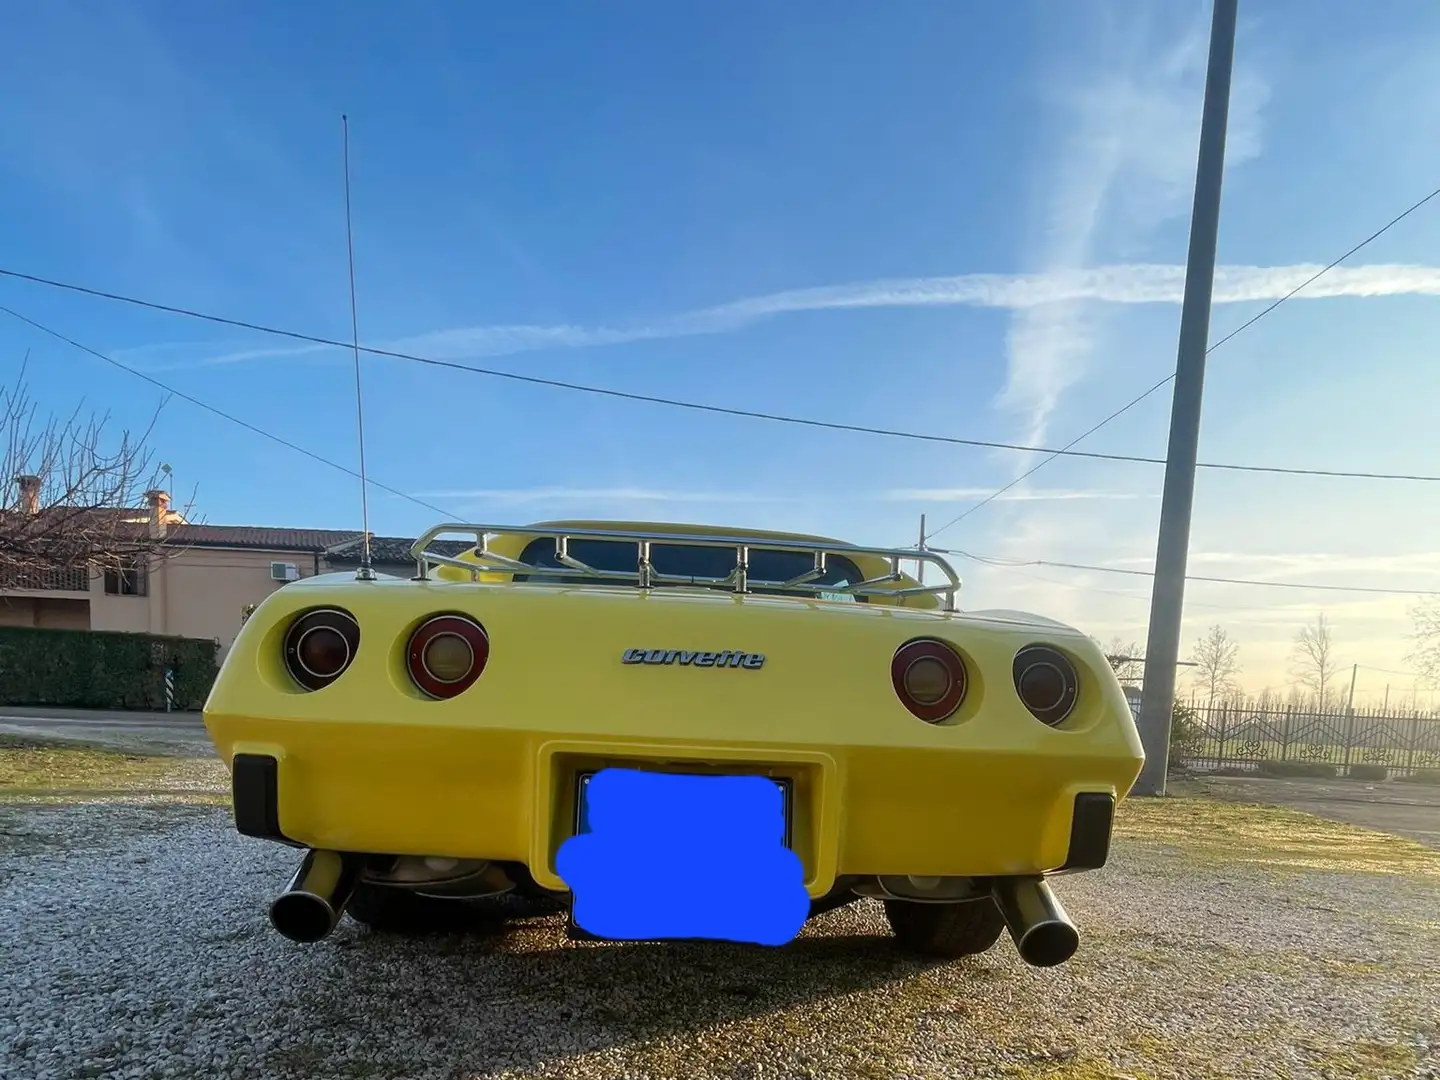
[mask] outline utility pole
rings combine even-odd
[[[1133,791],[1135,795],[1165,795],[1194,487],[1220,211],[1238,0],[1213,0],[1212,27],[1201,127],[1165,478],[1163,492],[1139,728],[1147,759]]]
[[[926,536],[926,515],[922,513],[920,517],[920,525],[918,545],[918,551],[922,552],[925,550]],[[925,563],[923,558],[917,558],[917,581],[919,585],[924,585],[925,569]]]

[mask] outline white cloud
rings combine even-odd
[[[770,494],[665,490],[621,487],[617,488],[586,488],[539,487],[526,489],[480,489],[431,491],[418,493],[418,498],[469,500],[513,505],[538,503],[603,502],[644,502],[738,504],[754,504],[770,502],[793,502],[793,497]]]
[[[1052,413],[1068,389],[1085,379],[1094,343],[1102,332],[1103,312],[1081,307],[1084,300],[1097,299],[1080,282],[1098,247],[1126,252],[1144,244],[1155,227],[1186,210],[1193,184],[1208,41],[1208,21],[1200,9],[1179,35],[1151,24],[1174,13],[1112,4],[1098,8],[1093,24],[1105,36],[1094,50],[1076,49],[1088,61],[1079,70],[1061,64],[1047,89],[1054,106],[1058,149],[1036,172],[1044,181],[1035,210],[1044,227],[1030,257],[1047,271],[1045,285],[1061,285],[1044,301],[1017,305],[1007,338],[1007,382],[996,403],[1019,416],[1021,442],[1043,445]],[[1232,93],[1239,106],[1232,109],[1227,164],[1232,166],[1259,153],[1258,112],[1266,92],[1258,77],[1242,68]],[[1029,469],[1034,461],[1021,458],[1017,470]]]
[[[1075,501],[1127,501],[1158,498],[1158,495],[1135,492],[1122,492],[1098,490],[1052,490],[1013,490],[997,496],[992,501],[1000,502]],[[955,488],[951,489],[898,489],[885,493],[884,498],[893,501],[934,502],[978,502],[993,495],[995,488]]]
[[[698,491],[624,487],[579,488],[551,486],[519,489],[470,489],[417,492],[416,497],[430,499],[452,499],[510,504],[596,502],[654,502],[721,505],[774,503],[791,504],[797,501],[796,496],[773,493]],[[989,488],[957,488],[953,489],[894,489],[876,493],[848,492],[843,497],[849,501],[925,502],[962,502],[979,501],[992,493]],[[1003,501],[1128,500],[1156,498],[1152,495],[1121,492],[1074,490],[1039,490],[1007,493],[999,498]],[[818,493],[814,498],[823,500],[830,497]]]
[[[800,313],[859,309],[975,307],[1021,311],[1048,308],[1051,314],[1026,326],[1038,349],[1056,310],[1081,311],[1081,305],[1179,304],[1183,300],[1184,265],[1122,264],[1028,274],[973,274],[874,281],[787,291],[666,317],[632,327],[529,326],[516,325],[455,328],[370,344],[377,348],[435,359],[464,360],[554,349],[583,349],[651,340],[733,332],[770,318]],[[1334,269],[1296,295],[1293,300],[1414,296],[1440,296],[1440,267],[1384,264]],[[1322,268],[1321,263],[1282,266],[1223,266],[1216,269],[1215,305],[1279,300]],[[144,367],[148,371],[213,366],[326,352],[332,345],[299,345],[268,348],[231,347],[214,355]],[[171,353],[198,353],[207,347],[179,344],[153,347]]]

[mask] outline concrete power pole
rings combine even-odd
[[[921,514],[920,519],[919,539],[918,541],[917,550],[921,552],[925,551],[926,539],[926,514]],[[925,574],[925,563],[922,557],[917,560],[917,582],[923,586]]]
[[[1238,0],[1214,0],[1210,47],[1202,117],[1168,449],[1159,530],[1139,728],[1147,760],[1133,791],[1137,795],[1164,795],[1167,772],[1199,432],[1219,222]]]

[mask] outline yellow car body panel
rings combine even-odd
[[[1097,644],[1074,629],[1032,616],[947,612],[932,595],[842,600],[732,592],[712,587],[640,587],[510,580],[510,574],[442,566],[422,580],[327,575],[286,585],[250,616],[225,660],[203,714],[210,737],[228,764],[240,753],[274,758],[277,833],[295,845],[324,850],[520,862],[543,889],[566,890],[555,870],[556,851],[574,831],[578,772],[612,765],[781,777],[792,782],[793,844],[813,898],[847,875],[980,876],[1048,873],[1067,864],[1078,794],[1126,796],[1145,761],[1127,699]],[[405,666],[408,637],[424,620],[438,613],[465,613],[483,624],[491,649],[483,675],[459,697],[434,701],[415,687]],[[916,638],[939,638],[964,657],[969,687],[958,712],[941,723],[925,723],[906,710],[891,683],[890,662],[898,647]],[[359,647],[344,675],[318,691],[303,690],[286,669],[281,642],[295,617],[317,607],[343,607],[361,626]],[[1036,719],[1018,698],[1011,672],[1017,650],[1037,642],[1062,650],[1079,675],[1079,695],[1070,717],[1053,729]],[[760,668],[621,663],[626,649],[740,651],[765,657]],[[529,540],[565,527],[715,533],[691,526],[583,522],[538,524],[532,533],[497,538],[488,550],[516,559]],[[887,559],[855,557],[866,577],[889,570]],[[758,542],[797,537],[746,531]]]

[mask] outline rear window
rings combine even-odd
[[[651,545],[651,560],[656,573],[690,579],[690,583],[709,586],[735,569],[734,548],[658,543]],[[798,596],[807,594],[765,587],[765,583],[782,584],[814,569],[814,557],[808,552],[754,548],[750,549],[749,576],[752,593]],[[637,554],[635,542],[576,538],[567,545],[572,557],[598,570],[635,572]],[[839,587],[857,584],[865,579],[855,564],[850,560],[832,553],[827,559],[827,572],[814,583]],[[544,537],[532,541],[520,555],[520,561],[535,567],[559,568],[554,538]],[[614,580],[571,575],[561,578],[516,574],[513,580],[573,584],[622,585]],[[819,598],[862,603],[869,598],[844,593],[820,592]]]

